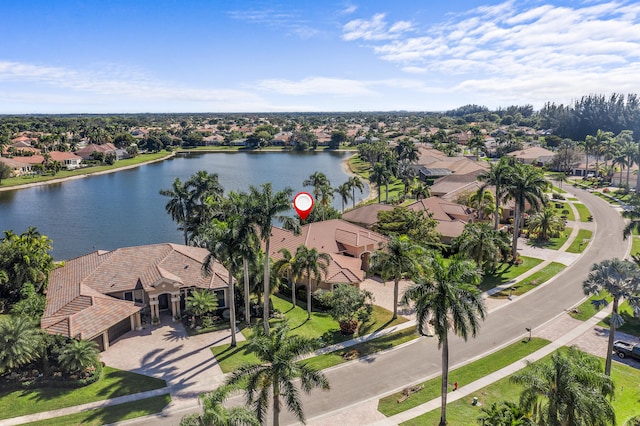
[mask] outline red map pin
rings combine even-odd
[[[306,192],[299,192],[294,198],[293,202],[294,208],[301,219],[304,220],[308,217],[314,205],[314,201],[312,196]]]

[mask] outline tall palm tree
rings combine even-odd
[[[180,422],[180,426],[260,426],[260,422],[252,411],[244,407],[237,407],[227,408],[224,404],[228,397],[230,392],[236,389],[231,386],[220,386],[211,392],[200,394],[199,398],[199,402],[203,410],[202,414],[195,413],[190,415],[184,416]]]
[[[613,132],[605,132],[600,129],[598,129],[593,139],[594,146],[594,150],[596,155],[596,177],[598,177],[599,169],[599,161],[601,156],[606,156],[607,148],[604,146],[608,145],[608,141],[613,137]]]
[[[272,398],[273,425],[278,426],[281,407],[281,398],[283,398],[287,408],[304,424],[304,414],[298,390],[294,384],[295,380],[299,378],[302,391],[308,394],[313,388],[330,389],[329,383],[323,373],[303,362],[297,361],[300,357],[313,351],[317,346],[317,340],[312,338],[290,335],[288,324],[284,321],[273,328],[270,334],[256,326],[249,344],[260,361],[258,364],[245,364],[230,374],[226,382],[229,386],[241,383],[246,383],[245,392],[247,404],[254,408],[257,417],[260,423],[264,424],[269,402],[270,393]]]
[[[570,426],[593,425],[615,425],[615,413],[609,399],[614,395],[614,384],[610,377],[602,373],[599,360],[574,348],[567,348],[566,351],[555,351],[548,362],[541,362],[530,365],[524,370],[511,376],[511,382],[525,386],[520,398],[520,406],[533,413],[534,421],[543,425],[565,425]]]
[[[292,297],[292,307],[296,307],[296,291],[295,278],[294,273],[297,273],[296,268],[297,264],[296,262],[296,258],[288,249],[283,247],[278,251],[282,254],[283,258],[274,263],[273,269],[276,274],[280,276],[286,275],[291,285]]]
[[[172,189],[168,190],[160,190],[160,195],[171,197],[165,206],[166,211],[171,215],[172,220],[178,224],[178,229],[183,231],[184,239],[184,244],[187,245],[189,240],[187,222],[191,213],[192,201],[188,183],[182,183],[179,178],[176,178],[172,185]]]
[[[638,145],[633,140],[633,132],[629,130],[624,130],[615,137],[620,147],[620,155],[624,157],[624,165],[626,169],[626,180],[627,184],[626,189],[628,193],[630,186],[630,173],[631,169],[638,159],[638,152],[639,154]]]
[[[260,185],[260,189],[253,186],[250,187],[250,195],[255,203],[251,216],[251,220],[255,223],[259,231],[259,234],[264,244],[265,259],[264,260],[264,276],[263,280],[264,290],[264,303],[263,324],[265,333],[269,333],[269,311],[270,279],[270,239],[272,228],[272,223],[274,219],[280,220],[286,223],[290,223],[291,219],[280,214],[291,210],[291,198],[294,191],[290,188],[286,188],[280,191],[274,193],[271,182]]]
[[[312,278],[318,282],[321,277],[321,271],[325,276],[328,272],[328,267],[331,261],[331,257],[325,253],[320,253],[314,248],[310,249],[303,245],[300,245],[297,249],[295,254],[294,275],[306,275],[307,279],[307,310],[308,316],[307,320],[311,320],[312,304],[312,293],[311,284]]]
[[[488,190],[480,188],[477,191],[470,195],[468,202],[470,207],[474,208],[478,212],[479,220],[484,220],[485,216],[490,216],[493,212],[493,207],[495,204],[495,198],[492,192]]]
[[[97,345],[95,342],[87,340],[76,340],[74,339],[66,345],[60,352],[58,358],[58,362],[63,369],[69,373],[73,373],[82,371],[91,366],[95,366],[99,361],[99,350]]]
[[[585,167],[586,174],[588,175],[589,171],[589,156],[593,151],[596,145],[596,141],[594,136],[592,135],[588,135],[584,138],[586,139],[581,143],[584,149],[586,158]],[[597,171],[597,167],[596,165],[596,169]]]
[[[586,295],[598,295],[603,291],[609,294],[613,299],[612,310],[608,343],[608,349],[605,366],[605,374],[610,376],[612,354],[616,328],[620,327],[624,322],[623,318],[618,312],[619,303],[622,298],[626,299],[633,308],[636,313],[640,313],[640,297],[638,294],[640,291],[640,268],[635,263],[616,258],[609,259],[593,265],[587,279],[583,283],[583,290]],[[606,299],[594,301],[596,306],[607,305]]]
[[[335,192],[340,195],[342,204],[342,211],[343,213],[345,209],[345,205],[348,201],[352,197],[351,188],[348,181],[337,187]]]
[[[490,164],[489,170],[479,176],[478,179],[484,183],[481,188],[483,191],[488,186],[495,186],[495,202],[494,225],[494,229],[498,230],[499,226],[500,212],[500,208],[505,192],[505,185],[512,169],[513,161],[507,157],[503,157],[498,162]]]
[[[323,187],[330,187],[330,181],[324,173],[316,171],[307,179],[303,181],[303,186],[307,187],[308,186],[312,186],[313,188],[312,192],[316,200],[320,200],[321,193]]]
[[[357,189],[362,193],[364,189],[364,184],[362,180],[358,177],[357,176],[353,176],[348,179],[347,183],[349,187],[352,191],[352,197],[351,197],[353,205],[353,208],[355,208],[355,201],[356,199],[355,194],[355,190]]]
[[[12,316],[7,319],[0,320],[0,373],[9,372],[26,364],[36,359],[43,341],[40,329],[36,328],[31,320],[22,316]]]
[[[388,183],[391,178],[391,173],[387,167],[385,163],[378,162],[373,165],[373,168],[370,175],[370,179],[376,183],[378,190],[378,203],[381,203],[381,196],[382,184],[386,184],[388,189]],[[387,191],[387,197],[389,196]]]
[[[392,279],[394,282],[394,306],[392,320],[397,319],[397,310],[399,298],[399,280],[412,277],[417,274],[419,268],[417,259],[419,255],[419,247],[411,242],[407,236],[401,236],[399,237],[392,237],[386,245],[385,250],[377,251],[371,256],[371,270],[380,274],[381,278],[386,281]]]
[[[509,249],[509,243],[507,234],[503,232],[494,230],[491,226],[485,223],[469,223],[465,225],[463,233],[454,240],[452,245],[457,252],[473,260],[486,272],[491,272],[492,267],[494,269],[503,253]]]
[[[542,241],[546,241],[551,237],[558,234],[565,229],[565,224],[563,219],[551,208],[545,208],[542,210],[537,212],[530,217],[528,226],[531,233],[538,233],[538,239]]]
[[[428,277],[420,277],[415,284],[406,291],[403,297],[403,303],[414,302],[416,311],[419,334],[426,335],[425,326],[429,320],[433,325],[442,354],[441,416],[439,425],[443,426],[447,424],[446,417],[446,410],[448,387],[449,353],[449,345],[448,341],[449,329],[466,341],[469,335],[476,336],[479,328],[479,319],[484,320],[486,313],[482,298],[476,286],[480,279],[480,275],[474,262],[457,257],[453,257],[447,264],[442,257],[438,256],[429,262],[431,270]]]
[[[515,163],[514,167],[508,177],[504,187],[507,198],[514,200],[515,206],[514,225],[513,223],[514,230],[512,244],[512,258],[514,262],[517,257],[517,243],[524,210],[527,202],[534,208],[546,201],[546,197],[545,192],[548,187],[548,183],[544,178],[542,172],[530,165]]]

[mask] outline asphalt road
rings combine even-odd
[[[585,298],[581,287],[592,265],[602,260],[617,257],[622,258],[626,255],[628,242],[622,240],[623,219],[611,206],[599,198],[583,190],[569,188],[590,210],[597,225],[590,247],[580,258],[547,285],[530,292],[490,313],[483,324],[477,337],[465,342],[461,339],[452,336],[450,340],[450,366],[477,357],[522,337],[526,334],[525,328],[536,328],[561,314]],[[365,401],[421,381],[440,373],[440,352],[435,338],[420,338],[414,343],[402,348],[373,356],[359,362],[336,367],[325,372],[331,385],[330,392],[315,391],[302,397],[305,416],[309,419]],[[161,419],[154,419],[153,424],[177,424],[184,411]],[[296,420],[284,409],[281,418],[281,424],[293,424]]]

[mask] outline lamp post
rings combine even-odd
[[[532,337],[531,332],[532,334],[532,329],[530,328],[525,328],[525,330],[529,333],[528,337],[527,342],[530,342]]]

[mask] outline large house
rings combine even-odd
[[[331,259],[326,277],[323,273],[321,280],[312,280],[311,286],[313,291],[319,288],[330,291],[335,284],[349,284],[358,286],[364,279],[364,273],[369,267],[369,260],[372,253],[382,248],[388,239],[380,234],[339,219],[332,219],[327,221],[311,223],[303,226],[299,235],[285,229],[274,227],[271,235],[269,256],[276,261],[284,257],[280,251],[283,247],[294,255],[299,246],[303,245],[310,249],[315,248],[318,252],[330,254]],[[300,284],[307,285],[307,277],[300,277]]]
[[[202,266],[209,253],[206,249],[167,243],[116,249],[111,251],[97,251],[67,261],[64,266],[51,271],[46,297],[47,303],[40,327],[49,333],[96,341],[101,350],[106,350],[112,341],[133,329],[138,329],[142,326],[141,313],[152,319],[166,312],[175,317],[180,315],[185,306],[186,296],[195,289],[206,289],[215,293],[220,308],[227,307],[228,271],[216,261],[209,276],[203,275]]]

